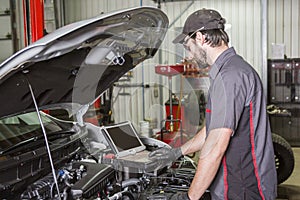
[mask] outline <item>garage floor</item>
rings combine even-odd
[[[300,148],[296,147],[298,148],[293,148],[293,150],[295,158],[295,167],[293,172],[289,179],[287,180],[283,183],[278,186],[278,198],[275,199],[278,200],[300,200]]]

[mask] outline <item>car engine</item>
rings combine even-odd
[[[42,177],[33,183],[27,186],[27,189],[20,195],[21,199],[28,200],[53,199],[63,199],[65,200],[74,199],[78,200],[91,199],[99,200],[104,199],[114,200],[123,199],[133,200],[138,199],[144,200],[169,199],[174,193],[187,191],[195,174],[195,163],[190,157],[183,157],[178,161],[154,170],[131,170],[124,166],[120,171],[120,164],[117,159],[108,157],[107,149],[102,150],[98,148],[97,143],[101,144],[105,143],[100,133],[94,130],[89,129],[87,137],[81,139],[82,143],[81,150],[77,151],[69,160],[56,171],[56,179],[55,181],[51,173]],[[143,138],[142,141],[150,151],[160,147],[165,144],[160,141],[150,138]],[[209,196],[202,198],[209,199]],[[56,188],[56,181],[58,186]]]
[[[110,166],[106,164],[97,163],[93,160],[73,161],[57,171],[57,180],[59,187],[60,194],[58,195],[55,189],[55,182],[51,173],[50,174],[40,179],[27,187],[27,190],[21,195],[21,199],[94,199],[107,199],[111,200],[118,199],[139,199],[143,200],[150,199],[167,199],[176,192],[187,191],[192,181],[195,170],[189,160],[184,160],[184,158],[173,165],[172,167],[164,169],[158,174],[125,174],[125,172],[120,172],[116,171]]]

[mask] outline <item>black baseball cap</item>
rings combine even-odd
[[[225,19],[220,15],[220,13],[214,10],[208,9],[203,9],[196,11],[189,16],[185,22],[182,33],[176,37],[173,41],[173,43],[183,43],[185,37],[190,33],[192,33],[196,31],[207,30],[218,29],[222,29],[224,30]]]

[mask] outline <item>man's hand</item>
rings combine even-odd
[[[181,148],[171,148],[173,149],[166,148],[163,148],[156,150],[150,153],[149,156],[150,159],[159,160],[166,160],[175,161],[182,156],[182,153]]]
[[[168,199],[172,200],[190,200],[190,199],[187,192],[179,192],[181,193],[177,193],[173,195]]]

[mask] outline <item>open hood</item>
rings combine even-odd
[[[18,52],[9,58],[0,65],[0,118],[22,112],[34,110],[33,94],[40,109],[44,109],[73,103],[80,106],[89,105],[117,80],[127,72],[143,61],[154,56],[162,42],[168,27],[168,19],[166,15],[158,9],[150,7],[139,7],[106,14],[90,19],[74,23],[63,27],[49,34],[27,47]],[[30,88],[31,86],[33,93],[31,93]]]

